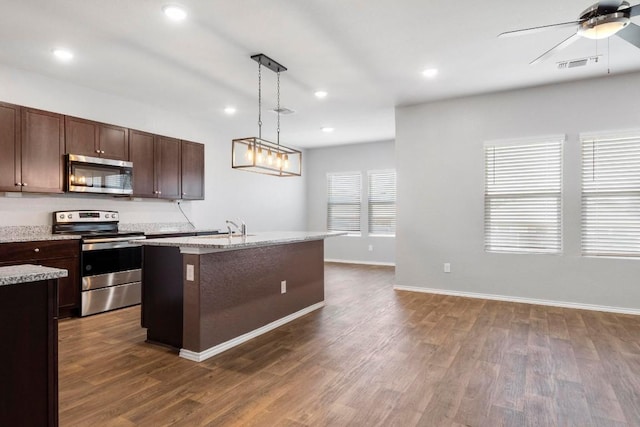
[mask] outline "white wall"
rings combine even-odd
[[[168,136],[205,143],[205,201],[182,201],[182,208],[198,227],[225,228],[224,220],[240,217],[246,221],[249,231],[305,230],[304,177],[283,179],[231,169],[231,138],[240,137],[225,129],[224,123],[200,122],[162,108],[141,103],[0,65],[0,101],[8,102],[114,124]],[[125,199],[71,195],[46,196],[25,194],[20,198],[0,197],[0,225],[50,225],[52,211],[64,209],[114,209],[120,211],[122,223],[155,222],[185,222],[175,202],[151,200],[133,201]]]
[[[394,141],[385,142],[367,143],[307,150],[305,154],[306,158],[307,194],[307,229],[312,230],[326,230],[327,200],[327,174],[334,172],[362,172],[363,188],[367,187],[367,170],[374,170],[395,169]],[[388,264],[395,263],[395,237],[367,236],[367,205],[365,201],[361,215],[361,228],[363,232],[361,236],[341,236],[325,240],[325,259],[347,261]],[[362,197],[366,202],[366,190]],[[373,246],[373,251],[368,250],[369,245]]]
[[[580,239],[580,152],[578,133],[587,131],[640,129],[640,74],[625,75],[451,100],[396,109],[396,147],[398,179],[397,285],[538,299],[624,308],[640,309],[640,260],[586,258],[581,256]],[[522,255],[486,253],[483,247],[483,140],[540,136],[550,134],[568,134],[564,149],[564,182],[563,213],[564,251],[562,255]],[[443,273],[444,262],[451,262],[451,274]]]

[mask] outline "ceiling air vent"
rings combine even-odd
[[[274,113],[278,113],[278,112],[282,115],[290,115],[295,113],[295,111],[285,107],[281,107],[280,109],[276,108],[273,109],[269,111],[271,111]]]
[[[597,63],[600,57],[597,56],[588,57],[572,60],[567,61],[563,61],[557,62],[557,69],[567,69],[585,66],[591,63]]]

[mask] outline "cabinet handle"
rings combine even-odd
[[[161,194],[163,193],[160,191],[158,191],[159,196]]]
[[[98,154],[100,154],[100,150],[96,150],[94,151]]]
[[[40,250],[39,248],[35,248],[34,251],[35,252],[37,253],[41,251]]]
[[[26,183],[22,183],[22,186],[27,186],[29,185],[25,182]]]
[[[14,185],[18,186],[22,186],[23,184],[19,182],[18,182]]]
[[[186,196],[186,192],[182,192],[182,195],[185,196]]]
[[[105,154],[105,151],[103,150],[100,151],[101,154]]]

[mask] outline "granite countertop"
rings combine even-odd
[[[69,276],[67,270],[28,264],[0,267],[0,286],[7,285],[31,282],[53,279]]]
[[[37,241],[56,240],[75,240],[80,239],[80,236],[74,235],[52,234],[52,227],[49,225],[45,225],[41,226],[6,226],[0,227],[0,243],[21,242]]]
[[[213,228],[196,228],[188,223],[119,223],[119,231],[130,231],[143,232],[147,236],[168,234],[191,233],[209,233],[218,232],[221,230]]]
[[[220,235],[183,237],[137,240],[136,243],[151,246],[166,246],[179,247],[182,249],[189,249],[209,251],[209,252],[251,248],[276,244],[291,243],[314,240],[321,240],[330,237],[338,236],[348,234],[345,232],[329,232],[322,231],[318,232],[270,232],[250,233],[246,236],[236,235],[230,237],[226,234]]]

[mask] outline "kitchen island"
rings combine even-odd
[[[247,235],[221,235],[150,239],[136,242],[144,245],[142,275],[142,326],[147,328],[147,341],[179,349],[180,356],[195,361],[202,361],[324,306],[324,238],[344,234],[329,232],[270,232]]]

